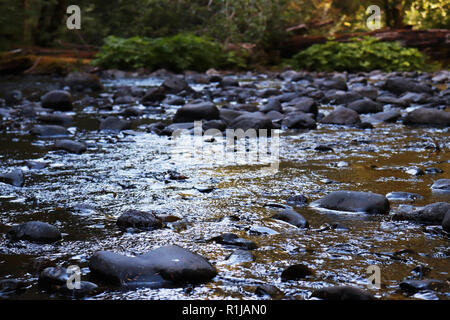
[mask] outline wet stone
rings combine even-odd
[[[311,296],[317,298],[324,300],[343,300],[341,301],[350,300],[375,300],[375,298],[368,292],[358,288],[349,286],[336,286],[334,287],[328,287],[320,289],[314,290]]]
[[[211,238],[209,241],[213,241],[222,245],[235,246],[243,248],[247,250],[252,250],[257,248],[256,244],[250,240],[245,239],[241,238],[236,235],[232,233],[226,233],[219,236]]]
[[[257,286],[255,289],[255,294],[260,297],[268,296],[273,299],[281,299],[284,297],[284,293],[279,289],[275,286],[270,284],[264,284]]]
[[[46,137],[57,137],[66,136],[70,135],[66,128],[63,127],[58,125],[35,125],[30,131],[31,134],[36,136],[45,138]]]
[[[41,103],[43,108],[48,108],[56,110],[65,111],[71,111],[73,107],[72,104],[72,98],[69,92],[60,90],[56,90],[49,92],[41,97]]]
[[[360,118],[357,112],[351,109],[343,107],[338,107],[333,111],[322,119],[321,123],[327,124],[346,125],[350,125],[355,124],[361,122]]]
[[[309,224],[303,216],[299,213],[290,208],[283,209],[285,210],[279,212],[272,216],[272,219],[281,220],[286,222],[299,228],[308,228]]]
[[[217,271],[206,259],[199,255],[191,252],[178,246],[164,246],[137,257],[129,257],[106,251],[101,251],[96,253],[90,258],[89,267],[93,277],[106,282],[118,285],[131,286],[138,286],[155,288],[181,286],[187,283],[195,284],[208,282],[217,275]]]
[[[315,202],[315,204],[322,208],[339,211],[356,212],[361,212],[369,214],[385,214],[389,213],[390,207],[388,199],[383,195],[367,192],[343,191],[337,191],[329,194],[323,198]]]
[[[305,265],[301,264],[298,264],[287,267],[282,273],[281,276],[282,281],[295,280],[303,279],[309,276],[312,276],[314,273],[310,268]]]
[[[21,187],[23,186],[24,178],[22,170],[18,169],[15,169],[11,171],[6,173],[0,173],[0,182],[6,183],[17,187]]]
[[[173,120],[174,123],[184,123],[201,120],[215,120],[219,119],[220,115],[218,108],[212,103],[206,102],[205,103],[189,104],[185,105],[178,109]]]
[[[145,231],[150,231],[162,228],[163,226],[161,219],[151,212],[140,211],[136,210],[129,210],[124,213],[119,217],[117,221],[117,225],[122,229],[130,231],[136,230]]]
[[[423,199],[423,196],[420,195],[415,193],[403,192],[391,192],[387,194],[386,197],[389,201],[413,201]]]
[[[28,284],[22,281],[14,279],[3,279],[5,280],[0,280],[0,296],[16,293],[20,293],[25,291],[28,285]]]
[[[131,128],[131,124],[129,121],[118,118],[116,117],[110,116],[100,122],[100,130],[119,131],[126,130]]]
[[[63,139],[65,140],[59,140],[55,142],[53,146],[55,149],[62,150],[66,151],[70,153],[79,154],[86,152],[87,148],[85,144],[84,143],[71,140],[69,140]]]
[[[60,231],[54,226],[47,223],[42,222],[38,221],[31,221],[33,222],[28,222],[18,225],[12,227],[8,232],[8,237],[13,240],[27,240],[32,242],[41,243],[52,243],[62,239]]]
[[[431,188],[434,190],[441,191],[450,191],[450,179],[441,179],[434,182]]]
[[[392,217],[393,220],[401,221],[402,220],[408,220],[431,224],[441,225],[444,218],[447,213],[450,212],[450,203],[444,202],[438,202],[427,205],[423,207],[415,207],[408,205],[403,205],[399,207]]]
[[[438,280],[429,279],[425,280],[403,280],[399,285],[399,286],[401,290],[411,294],[422,291],[427,290],[438,290],[443,287],[445,287],[445,285],[442,281]]]

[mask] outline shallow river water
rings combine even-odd
[[[174,142],[167,137],[145,132],[145,125],[157,121],[170,119],[177,107],[167,107],[165,113],[148,114],[137,122],[134,129],[116,133],[99,132],[95,118],[99,113],[114,114],[116,110],[99,112],[95,107],[76,107],[74,124],[70,128],[77,138],[88,144],[88,151],[81,155],[49,150],[50,140],[34,138],[22,129],[0,134],[0,169],[4,171],[14,167],[23,168],[25,177],[24,187],[20,188],[0,183],[0,279],[13,278],[27,281],[30,286],[25,293],[8,297],[18,299],[48,299],[57,297],[40,291],[37,286],[37,275],[31,268],[36,258],[44,257],[64,267],[75,265],[82,267],[83,279],[89,279],[88,260],[98,250],[108,250],[127,255],[137,255],[167,244],[176,244],[200,254],[214,264],[219,273],[211,282],[188,289],[122,289],[101,286],[102,292],[89,299],[263,299],[255,294],[255,287],[264,283],[274,284],[289,299],[307,299],[313,290],[324,286],[347,284],[366,289],[369,265],[380,266],[382,286],[380,290],[370,290],[377,297],[383,299],[450,299],[450,290],[421,292],[409,297],[399,289],[399,284],[403,279],[414,276],[413,269],[421,265],[431,269],[425,278],[447,281],[450,277],[449,239],[439,226],[427,226],[405,221],[392,221],[390,216],[323,211],[310,206],[295,209],[309,221],[310,229],[301,229],[270,218],[277,209],[273,204],[285,204],[289,195],[302,194],[312,202],[335,190],[367,191],[384,194],[395,191],[414,192],[424,197],[414,202],[390,202],[392,214],[400,204],[424,205],[435,202],[450,200],[450,195],[432,193],[430,186],[438,179],[449,178],[450,166],[448,149],[450,133],[447,129],[409,128],[401,124],[377,124],[370,130],[319,124],[316,130],[280,131],[277,173],[261,170],[265,165],[257,161],[241,163],[217,158],[220,142],[203,137],[202,143],[210,152],[203,152],[203,161],[173,154]],[[153,232],[127,233],[117,229],[116,218],[127,209],[150,210],[179,217],[179,221]],[[64,239],[55,244],[39,245],[24,241],[10,242],[5,234],[12,225],[33,220],[45,221],[59,227]],[[256,243],[258,248],[252,251],[254,261],[231,264],[226,258],[236,249],[206,240],[229,231]],[[283,269],[295,263],[303,263],[314,271],[314,275],[301,281],[282,282],[280,276]],[[160,83],[159,79],[128,79],[105,82],[107,91],[122,85],[152,86]],[[29,81],[13,79],[26,92],[35,88],[45,91],[52,87],[51,80],[34,78]],[[440,168],[444,173],[416,176],[408,173],[408,168]],[[24,162],[31,159],[49,163],[45,169],[29,170]],[[324,143],[333,148],[334,152],[319,152],[313,148]],[[172,180],[168,178],[172,170],[186,176],[187,180]],[[249,79],[264,86],[279,85],[262,79]],[[270,234],[262,234],[260,226],[271,228]],[[329,228],[336,222],[347,228]],[[13,87],[14,82],[10,79],[2,84]],[[437,142],[440,146],[440,152],[435,147]]]

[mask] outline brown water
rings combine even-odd
[[[299,229],[280,221],[269,219],[276,209],[266,205],[272,203],[285,204],[286,197],[300,193],[313,201],[335,190],[369,191],[384,194],[394,191],[415,192],[425,197],[411,204],[419,206],[439,201],[449,201],[450,195],[433,194],[430,187],[434,180],[450,178],[449,133],[446,129],[408,128],[400,124],[380,124],[369,130],[323,125],[312,131],[282,132],[280,140],[280,170],[274,175],[263,174],[260,163],[214,165],[214,154],[205,156],[206,164],[173,157],[170,138],[157,136],[140,129],[115,134],[98,132],[94,118],[99,115],[94,107],[78,111],[74,125],[76,137],[90,146],[83,156],[48,150],[51,140],[37,140],[22,130],[0,134],[0,170],[24,166],[24,160],[39,159],[50,164],[46,169],[25,171],[25,183],[22,189],[0,183],[0,279],[15,278],[29,282],[30,287],[24,294],[9,297],[17,299],[46,299],[54,297],[38,291],[36,274],[29,268],[36,257],[45,257],[64,267],[76,264],[83,268],[83,279],[89,280],[88,259],[97,250],[109,250],[128,255],[139,255],[162,245],[176,244],[200,254],[210,260],[218,270],[218,276],[209,283],[192,289],[153,289],[139,288],[128,291],[102,286],[103,292],[91,299],[262,299],[254,294],[255,287],[262,283],[273,283],[291,299],[307,299],[313,289],[324,286],[346,284],[367,288],[367,266],[377,265],[381,268],[382,289],[370,291],[381,299],[450,299],[450,291],[421,293],[409,298],[399,290],[399,281],[413,276],[412,269],[422,264],[431,269],[425,278],[446,280],[450,278],[449,239],[439,226],[425,226],[407,222],[394,222],[387,216],[324,212],[311,207],[296,208],[309,221],[310,229]],[[181,217],[180,221],[165,229],[135,234],[121,232],[115,225],[116,218],[127,209],[153,210]],[[63,240],[53,245],[39,245],[26,242],[11,242],[4,236],[11,225],[33,220],[40,220],[56,225],[63,233]],[[226,264],[226,257],[236,249],[204,240],[226,232],[232,232],[257,243],[258,249],[253,251],[255,261],[232,265]],[[315,275],[302,281],[281,282],[280,276],[284,267],[301,262],[315,271]],[[404,171],[411,167],[443,169],[444,173],[413,176]],[[248,231],[251,226],[266,226],[279,233],[271,235],[257,235]],[[139,122],[143,124],[170,117],[174,110],[169,108],[166,114],[154,114]],[[171,169],[190,178],[184,181],[167,180],[167,173]],[[335,152],[321,153],[313,150],[319,144],[328,144]],[[348,231],[323,227],[336,222],[346,226]],[[197,186],[215,186],[211,193],[200,193]],[[406,202],[391,202],[391,214],[401,204]],[[440,145],[441,152],[434,151],[435,142]],[[340,161],[348,162],[348,166],[338,167]]]

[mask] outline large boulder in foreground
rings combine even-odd
[[[112,252],[102,251],[96,253],[90,258],[89,267],[93,276],[97,278],[117,285],[132,286],[142,286],[154,288],[169,287],[176,287],[188,283],[206,283],[216,276],[217,272],[213,266],[203,257],[178,246],[165,246],[136,257],[130,257],[117,254]]]
[[[216,120],[220,118],[220,113],[218,108],[214,104],[209,102],[193,104],[188,104],[178,109],[173,120],[174,123],[180,123],[191,122],[201,120]]]
[[[47,93],[41,97],[41,103],[43,108],[47,108],[56,110],[65,111],[70,111],[73,109],[72,102],[72,98],[70,93],[66,91],[60,90],[54,90]]]
[[[41,243],[52,243],[57,241],[62,238],[60,231],[54,226],[47,223],[42,222],[38,221],[31,221],[33,222],[28,222],[18,225],[12,227],[8,232],[8,237],[13,240],[27,240],[32,242]]]
[[[390,207],[388,199],[383,195],[367,192],[343,191],[337,191],[329,194],[323,198],[315,202],[314,204],[322,208],[339,211],[356,212],[361,212],[369,214],[385,214],[389,213]]]
[[[403,121],[404,124],[409,125],[435,126],[440,127],[446,127],[450,126],[450,112],[435,109],[425,108],[418,108],[411,112],[406,115]]]

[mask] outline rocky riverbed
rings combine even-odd
[[[147,75],[110,70],[96,76],[75,72],[64,78],[29,76],[25,77],[3,76],[0,81],[0,297],[6,299],[325,299],[449,299],[450,165],[449,149],[450,103],[450,72],[329,74],[290,71],[236,74],[215,72],[174,75],[163,70]],[[230,129],[257,133],[239,140],[230,148],[223,138]],[[380,289],[367,287],[370,266],[379,266],[381,281]],[[81,270],[80,288],[68,289],[66,284],[74,267]],[[262,142],[267,143],[266,153],[249,156],[254,147],[262,148]]]

